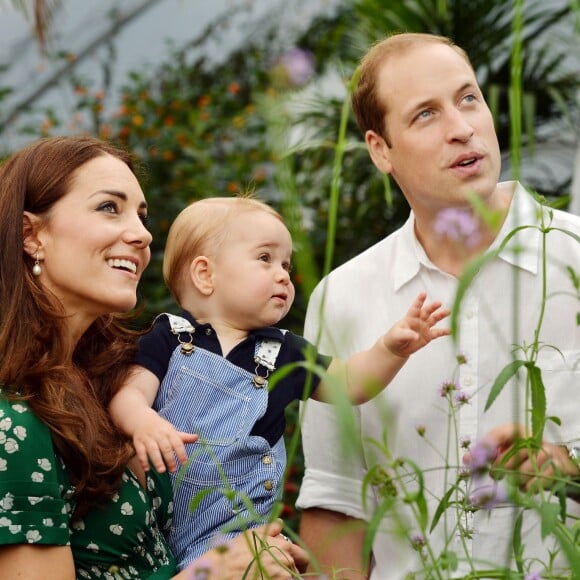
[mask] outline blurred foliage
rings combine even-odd
[[[507,96],[510,83],[511,3],[504,0],[404,0],[358,0],[343,2],[334,13],[315,18],[292,42],[312,58],[313,74],[304,87],[292,84],[292,74],[279,68],[293,66],[281,59],[293,48],[281,40],[284,23],[273,17],[271,25],[220,64],[205,56],[194,59],[187,48],[171,51],[160,68],[132,73],[122,88],[121,105],[113,114],[104,105],[110,94],[74,73],[69,78],[75,106],[68,119],[59,118],[55,110],[45,110],[45,120],[39,125],[35,121],[24,128],[30,137],[68,132],[89,132],[121,144],[134,152],[142,163],[142,183],[150,206],[151,228],[153,234],[152,261],[139,287],[144,304],[143,325],[159,312],[175,308],[162,281],[161,266],[165,235],[174,216],[192,200],[209,196],[226,195],[250,189],[284,213],[285,180],[279,177],[281,147],[273,143],[268,120],[278,117],[287,130],[292,176],[292,192],[300,214],[291,218],[293,235],[308,241],[314,259],[309,272],[295,270],[296,304],[282,325],[301,334],[308,293],[323,273],[335,144],[347,84],[367,46],[392,31],[425,31],[448,35],[468,51],[495,116],[502,150],[509,151],[509,116]],[[555,120],[573,128],[578,120],[579,71],[571,69],[565,56],[578,45],[561,36],[559,27],[573,16],[572,3],[529,0],[525,11],[523,79],[525,144],[532,145],[539,125]],[[408,216],[408,207],[400,191],[373,168],[351,115],[347,128],[347,147],[342,164],[333,267],[344,262],[400,226]],[[285,489],[291,505],[302,471],[302,458],[297,454]],[[563,195],[570,184],[554,181],[551,191],[539,191],[548,197]],[[2,124],[2,100],[12,89],[3,86],[0,68],[0,128]],[[295,406],[289,412],[290,429],[296,423]],[[293,518],[293,510],[288,504],[283,515]],[[71,55],[62,54],[56,58],[71,59]]]

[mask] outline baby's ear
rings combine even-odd
[[[190,279],[199,292],[205,296],[209,296],[213,293],[214,289],[211,263],[210,259],[205,256],[198,256],[191,262],[190,269]]]

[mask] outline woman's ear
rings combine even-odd
[[[197,290],[202,294],[206,296],[210,296],[214,290],[213,276],[211,260],[205,256],[198,256],[191,262],[190,269],[190,279]]]
[[[25,211],[23,214],[23,245],[25,252],[32,257],[44,258],[40,254],[42,247],[42,245],[37,235],[40,228],[41,220],[38,216],[32,213]]]

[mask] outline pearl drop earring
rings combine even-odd
[[[35,262],[32,269],[32,273],[34,276],[38,276],[42,273],[42,269],[39,262],[38,257],[38,253],[36,253],[35,256]]]

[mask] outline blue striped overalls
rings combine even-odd
[[[199,434],[198,443],[186,445],[189,460],[187,466],[176,473],[170,474],[175,494],[173,520],[168,541],[181,569],[208,550],[212,537],[226,538],[235,536],[240,530],[259,525],[267,521],[275,502],[279,498],[286,461],[286,455],[283,437],[272,448],[263,437],[249,435],[255,422],[265,414],[268,398],[268,380],[255,381],[255,376],[219,355],[197,347],[191,349],[191,334],[187,343],[182,341],[183,333],[193,333],[193,328],[186,319],[167,314],[173,331],[178,337],[181,343],[172,354],[166,375],[160,387],[153,407],[179,430]],[[280,347],[280,341],[258,341],[256,348],[256,361],[272,370]]]

